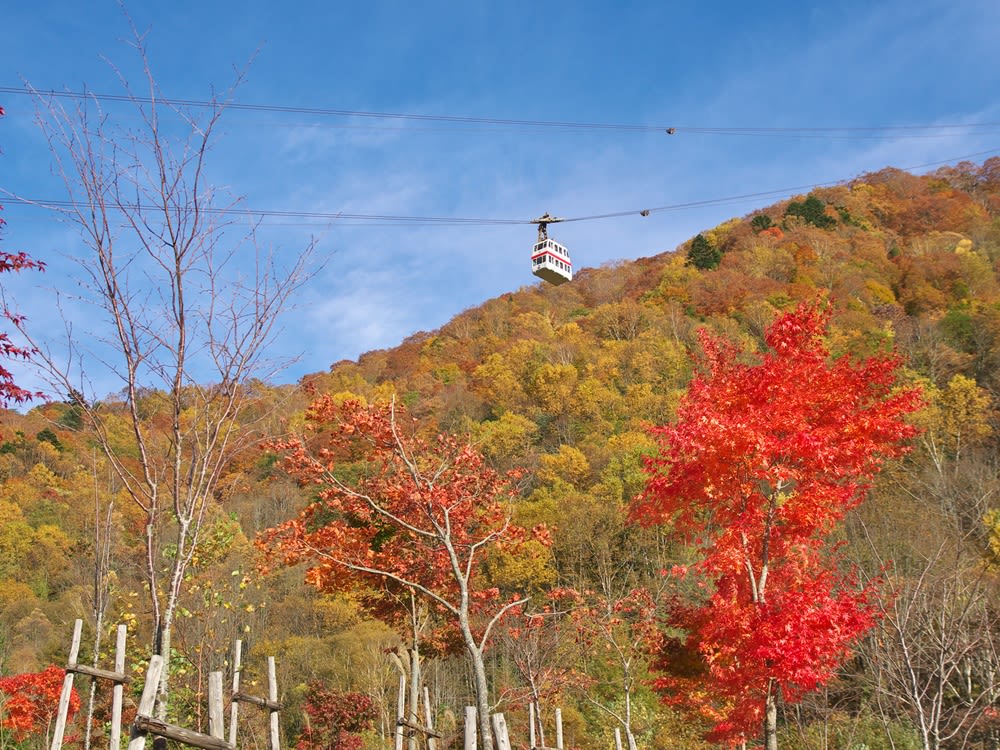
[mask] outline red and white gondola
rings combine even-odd
[[[531,258],[533,274],[554,285],[558,285],[572,280],[573,274],[572,263],[567,248],[549,237],[547,233],[547,225],[561,220],[546,214],[531,223],[538,223],[538,240],[533,247]]]

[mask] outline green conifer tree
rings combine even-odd
[[[708,270],[716,268],[720,263],[722,256],[722,251],[714,245],[700,233],[693,238],[690,244],[687,254],[688,262],[701,270]]]

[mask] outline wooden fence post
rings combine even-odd
[[[75,619],[74,628],[67,667],[60,696],[51,746],[51,750],[60,750],[63,741],[66,723],[67,724],[69,703],[73,688],[74,673],[70,670],[69,665],[76,665],[80,646],[82,631],[82,619]]]
[[[402,750],[403,744],[403,734],[404,728],[403,724],[405,711],[406,683],[405,675],[400,675],[397,699],[397,707],[395,729],[395,741],[394,750]]]
[[[270,750],[280,750],[278,705],[278,691],[276,677],[276,672],[275,659],[272,655],[267,657],[268,672],[269,698],[271,705],[269,708],[270,716]]]
[[[234,644],[233,665],[233,670],[230,712],[230,723],[228,740],[230,744],[235,745],[237,738],[237,725],[239,705],[239,700],[232,700],[232,696],[237,694],[240,689],[240,679],[242,648],[242,640],[236,639]]]
[[[423,690],[425,722],[427,731],[427,746],[428,750],[436,750],[436,741],[433,733],[434,731],[430,702],[429,689],[425,686]]]
[[[121,721],[124,683],[117,681],[113,685],[112,712],[109,742],[109,750],[121,750]],[[127,630],[126,625],[121,624],[117,626],[115,656],[115,672],[125,675],[125,657]]]
[[[465,711],[464,738],[464,750],[477,750],[477,740],[478,728],[477,709],[473,706],[466,706]]]
[[[219,739],[225,739],[223,700],[223,676],[221,671],[214,671],[209,673],[208,688],[209,734]]]
[[[511,746],[507,729],[505,718],[502,713],[496,713],[491,716],[491,722],[496,746],[497,750],[511,750]]]
[[[153,710],[157,691],[163,666],[163,657],[158,655],[151,656],[144,686],[137,710],[137,715],[149,716]],[[144,750],[146,739],[146,732],[140,729],[137,725],[133,723],[128,750]]]

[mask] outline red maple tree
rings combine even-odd
[[[38,673],[24,673],[0,678],[0,728],[12,732],[14,739],[19,742],[33,735],[44,736],[52,719],[56,714],[66,671],[54,665]],[[79,695],[75,689],[70,694],[68,720],[71,720],[80,707]]]
[[[860,586],[852,570],[839,559],[829,536],[838,522],[862,500],[885,459],[902,454],[914,430],[903,418],[923,403],[918,389],[897,386],[897,359],[883,356],[860,362],[844,357],[832,361],[823,339],[830,312],[819,304],[805,303],[774,321],[766,333],[767,352],[752,359],[732,344],[703,335],[704,369],[693,381],[680,406],[676,424],[656,429],[660,453],[648,461],[649,480],[644,494],[634,502],[631,516],[642,524],[668,523],[695,544],[696,564],[674,572],[689,579],[696,603],[677,601],[672,618],[687,636],[665,642],[659,665],[665,673],[657,682],[670,701],[699,713],[714,724],[709,739],[733,743],[743,742],[764,727],[767,747],[776,748],[776,703],[779,691],[787,702],[829,681],[859,635],[873,624],[875,589]]]
[[[483,653],[498,622],[528,599],[505,595],[485,581],[483,565],[489,555],[498,552],[514,554],[532,534],[510,522],[511,501],[516,492],[515,475],[498,475],[472,446],[444,433],[427,440],[416,434],[415,425],[397,405],[368,405],[323,395],[312,404],[306,415],[312,434],[308,439],[274,443],[271,447],[285,452],[284,468],[301,483],[318,487],[318,498],[296,518],[264,533],[258,543],[272,559],[288,565],[308,562],[307,581],[326,591],[350,591],[386,620],[398,617],[385,609],[406,607],[415,597],[443,615],[468,656],[474,679],[482,747],[490,747],[488,690]],[[545,544],[549,535],[540,527],[533,536]]]
[[[44,394],[38,392],[32,392],[18,385],[12,372],[0,363],[0,407],[6,407],[12,403],[23,403]],[[0,251],[0,274],[30,269],[40,270],[44,269],[44,263],[32,259],[24,252],[11,253]],[[28,359],[32,353],[31,349],[14,343],[7,332],[0,331],[0,361],[5,360]],[[4,307],[0,314],[16,327],[23,323],[24,317]],[[0,216],[0,232],[6,222]],[[6,114],[0,106],[0,118]]]

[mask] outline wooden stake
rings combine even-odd
[[[148,717],[153,711],[158,687],[163,667],[163,656],[153,655],[150,659],[143,690],[137,710],[138,717],[143,716]],[[146,739],[146,732],[135,722],[132,728],[128,750],[144,750]]]
[[[225,738],[224,712],[223,705],[223,676],[221,671],[214,671],[209,674],[208,686],[209,734],[220,740]]]
[[[123,683],[117,682],[113,686],[112,701],[112,712],[109,742],[109,750],[121,750],[121,719],[123,699]],[[127,627],[123,623],[117,626],[114,671],[125,674],[125,658]]]
[[[394,750],[402,750],[403,744],[403,725],[400,723],[404,720],[405,708],[405,700],[406,682],[405,675],[400,676],[397,700],[397,706],[395,743]]]
[[[614,730],[615,746],[616,750],[623,750],[622,745],[621,735],[621,731],[619,727],[616,727]]]
[[[436,745],[429,694],[429,689],[425,686],[423,690],[424,708],[425,720],[427,732],[427,746],[428,750],[436,750]]]
[[[501,713],[496,713],[491,716],[491,722],[497,750],[512,750],[511,747],[508,733],[504,715]]]
[[[67,669],[64,679],[59,702],[51,746],[52,750],[60,750],[63,741],[68,714],[69,703],[73,687],[74,672]],[[76,665],[80,646],[82,630],[82,620],[76,618],[68,661],[68,665]]]
[[[237,721],[238,717],[239,701],[235,700],[234,696],[239,693],[240,687],[240,680],[242,648],[242,640],[236,639],[234,644],[233,663],[232,691],[230,711],[230,720],[228,740],[230,744],[235,745],[237,738]]]
[[[268,672],[269,692],[268,696],[273,705],[278,705],[278,692],[276,674],[275,658],[272,655],[267,657]],[[280,750],[279,725],[279,715],[276,709],[270,708],[270,750]]]
[[[477,709],[473,706],[466,706],[465,711],[464,738],[464,750],[477,750],[477,736],[478,732],[477,715]]]
[[[536,704],[533,702],[529,702],[529,748],[533,749],[537,747],[536,738]]]
[[[563,737],[562,714],[560,708],[556,708],[555,711],[556,733],[556,746],[557,750],[563,750]]]

